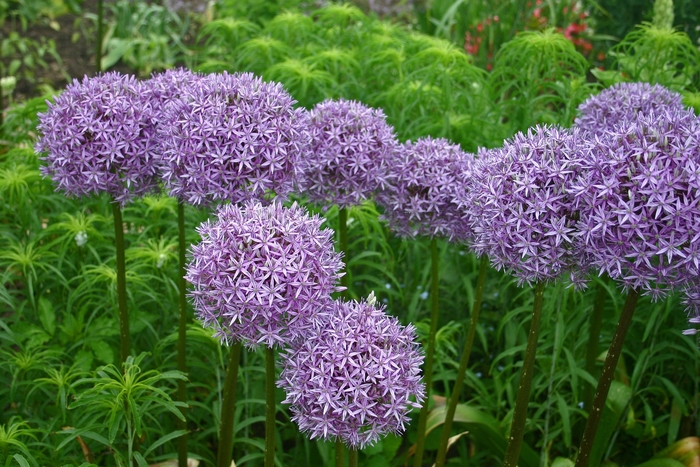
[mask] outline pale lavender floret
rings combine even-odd
[[[313,202],[329,205],[336,204],[342,208],[358,205],[372,196],[375,191],[386,184],[388,165],[399,149],[400,145],[382,110],[370,108],[356,101],[338,100],[327,100],[316,105],[310,113],[311,150],[308,158],[300,160],[302,176],[299,190]]]
[[[148,95],[152,102],[156,123],[160,124],[163,120],[167,108],[177,101],[193,87],[197,85],[205,76],[199,73],[193,72],[185,68],[180,68],[176,69],[171,69],[158,73],[153,73],[150,79],[143,81],[143,89]]]
[[[684,298],[681,303],[686,306],[686,311],[688,315],[688,321],[690,325],[696,325],[700,324],[700,286],[697,282],[687,288],[684,292]],[[700,329],[693,327],[683,331],[682,334],[687,335],[694,335],[700,332]]]
[[[545,126],[538,126],[528,130],[527,134],[519,133],[510,139],[500,148],[480,151],[458,199],[472,225],[474,236],[472,247],[477,255],[487,255],[495,268],[507,270],[517,278],[520,284],[555,280],[567,272],[576,286],[582,287],[585,268],[576,256],[574,243],[576,215],[569,186],[577,174],[586,155],[584,139],[579,130]]]
[[[70,196],[82,196],[107,192],[122,206],[134,198],[156,189],[157,173],[154,159],[156,150],[156,130],[152,116],[152,106],[142,90],[141,83],[132,76],[111,72],[90,78],[86,77],[79,83],[76,79],[49,105],[47,112],[39,114],[38,130],[41,135],[36,145],[36,151],[45,153],[41,160],[46,164],[40,168],[43,175],[52,178],[58,189]]]
[[[469,223],[463,212],[455,202],[455,198],[469,172],[474,159],[474,155],[464,152],[458,145],[441,138],[435,139],[428,137],[412,142],[407,142],[399,152],[390,167],[387,186],[378,192],[375,199],[384,212],[383,216],[391,229],[400,235],[412,237],[417,235],[442,236],[452,239],[466,241],[471,238]]]
[[[582,242],[583,251],[597,270],[621,282],[624,289],[637,289],[657,300],[665,296],[670,289],[681,287],[693,282],[700,273],[700,208],[697,201],[700,194],[700,121],[691,111],[678,109],[661,112],[639,113],[636,119],[592,140],[594,146],[591,159],[584,167],[573,191],[577,198],[580,220],[577,226]]]
[[[411,408],[419,408],[424,399],[425,388],[420,375],[422,359],[413,325],[401,326],[397,319],[384,313],[383,308],[367,302],[350,302],[334,301],[330,307],[325,325],[294,345],[282,355],[283,368],[277,385],[286,391],[286,399],[282,402],[291,405],[292,419],[312,438],[337,439],[354,448],[361,448],[374,443],[383,435],[390,433],[400,435],[405,429]]]
[[[208,76],[186,90],[181,97],[168,107],[159,131],[163,147],[163,177],[171,195],[193,205],[207,205],[222,201],[237,203],[252,199],[263,201],[275,195],[284,197],[292,190],[299,160],[307,156],[310,140],[308,128],[308,111],[291,107],[295,102],[281,84],[264,82],[250,73],[224,74]]]
[[[341,255],[334,251],[332,241],[333,231],[319,228],[323,220],[317,216],[310,217],[305,210],[294,203],[289,209],[274,201],[268,207],[251,200],[241,206],[227,204],[218,208],[216,221],[202,223],[197,230],[203,239],[200,243],[192,246],[191,257],[185,278],[194,286],[189,295],[198,317],[204,325],[215,329],[217,336],[228,343],[241,342],[250,348],[282,346],[312,330],[322,316],[332,293],[341,289],[336,285],[342,268]]]
[[[575,121],[575,125],[585,132],[595,135],[600,135],[607,131],[612,131],[618,125],[635,120],[639,112],[646,114],[652,111],[658,113],[667,110],[681,110],[685,108],[682,102],[682,96],[678,93],[670,90],[658,84],[638,83],[618,83],[585,100],[578,108],[579,114]]]

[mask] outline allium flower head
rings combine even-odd
[[[250,347],[283,345],[311,330],[322,316],[331,293],[340,290],[336,285],[342,266],[340,254],[333,252],[332,230],[319,228],[323,221],[317,216],[309,217],[305,210],[295,204],[289,209],[276,202],[266,207],[255,201],[248,201],[242,207],[227,204],[218,208],[216,221],[204,223],[197,229],[203,240],[192,248],[185,278],[194,285],[190,297],[198,316],[206,326],[213,327],[220,338],[228,342],[241,342]]]
[[[454,201],[455,196],[459,191],[474,159],[473,155],[463,152],[459,146],[441,138],[437,139],[426,137],[413,142],[408,142],[403,146],[390,166],[389,181],[386,187],[376,194],[376,203],[384,208],[384,216],[392,230],[403,236],[425,235],[430,236],[445,236],[451,239],[455,238],[464,240],[470,238],[471,233],[462,211]]]
[[[370,108],[358,102],[342,100],[327,100],[316,105],[310,114],[310,128],[312,143],[309,157],[301,160],[302,181],[300,189],[311,201],[326,204],[336,204],[342,208],[360,204],[385,184],[389,161],[394,158],[400,146],[392,127],[386,123],[386,118],[382,110]]]
[[[574,189],[580,213],[580,219],[577,228],[583,242],[582,247],[594,267],[620,281],[624,288],[637,288],[657,299],[664,296],[669,289],[692,281],[700,272],[700,207],[697,200],[700,195],[700,120],[689,110],[671,110],[664,112],[640,113],[634,121],[617,127],[614,131],[594,140],[594,148],[591,158],[584,167]]]
[[[613,131],[617,125],[636,120],[638,113],[648,114],[653,111],[657,113],[667,110],[679,110],[684,109],[681,95],[657,84],[653,85],[646,83],[618,83],[585,100],[578,108],[579,114],[575,121],[575,125],[585,132],[596,135],[600,135],[607,131]]]
[[[575,214],[569,187],[579,169],[584,153],[583,138],[578,130],[567,130],[556,127],[537,126],[506,141],[502,148],[480,151],[469,178],[458,198],[472,224],[474,235],[472,248],[479,255],[486,254],[497,269],[507,269],[522,283],[556,280],[563,272],[569,272],[575,282],[581,280],[573,256]]]
[[[36,151],[46,153],[42,159],[46,165],[41,168],[42,173],[53,180],[59,190],[70,196],[80,196],[105,192],[123,205],[135,196],[141,196],[156,187],[156,169],[154,159],[156,144],[156,130],[152,117],[152,108],[138,81],[132,76],[111,72],[90,78],[86,77],[80,82],[74,80],[48,107],[48,111],[39,114],[38,130],[41,134],[36,146]]]
[[[292,191],[295,172],[299,159],[306,156],[310,142],[308,127],[308,112],[302,109],[293,110],[294,99],[277,83],[268,83],[250,73],[232,74],[223,73],[209,76],[186,88],[181,98],[168,107],[160,129],[163,147],[162,168],[163,176],[171,195],[191,204],[198,205],[227,200],[235,204],[249,199],[264,200],[273,193],[283,196]]]
[[[164,117],[167,107],[178,100],[198,84],[200,80],[205,79],[203,75],[196,73],[184,68],[170,69],[160,73],[154,73],[150,79],[143,82],[144,93],[145,91],[152,100],[152,104],[156,120],[160,123]]]
[[[330,306],[329,318],[325,325],[294,345],[282,356],[283,368],[278,385],[286,390],[287,397],[283,402],[291,405],[292,419],[297,422],[301,431],[309,433],[312,438],[339,439],[349,446],[360,449],[377,441],[381,435],[389,433],[401,434],[408,419],[407,414],[412,407],[419,407],[424,398],[424,386],[420,377],[420,366],[423,359],[416,341],[415,329],[411,324],[404,328],[395,318],[385,314],[383,308],[367,302],[350,302],[334,301]]]

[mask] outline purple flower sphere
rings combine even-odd
[[[580,169],[585,147],[580,131],[546,126],[537,126],[506,141],[502,148],[480,151],[471,173],[458,199],[472,223],[474,236],[471,248],[479,255],[487,254],[495,268],[509,270],[521,284],[555,280],[564,272],[568,272],[578,287],[582,285],[574,253],[574,239],[576,215],[569,187]]]
[[[442,138],[436,139],[426,137],[413,142],[407,142],[391,163],[389,175],[389,182],[385,188],[377,192],[376,201],[384,210],[384,217],[388,222],[390,228],[400,235],[407,236],[425,235],[430,236],[445,236],[451,239],[467,240],[472,236],[463,212],[455,201],[455,196],[461,189],[465,176],[469,171],[475,157],[461,150],[460,146]]]
[[[607,131],[612,131],[618,125],[635,120],[639,112],[646,114],[652,111],[658,113],[667,110],[681,110],[685,108],[683,104],[681,95],[657,84],[653,85],[646,83],[618,83],[598,94],[587,99],[578,107],[579,115],[575,121],[575,125],[579,127],[582,131],[596,135],[600,135]]]
[[[145,91],[151,99],[156,121],[160,124],[165,116],[167,108],[199,84],[200,80],[206,79],[204,75],[196,73],[184,68],[170,69],[160,73],[154,73],[151,78],[143,82],[144,93]]]
[[[184,90],[183,95],[167,108],[160,130],[163,148],[162,167],[163,177],[171,195],[193,205],[206,204],[227,200],[235,204],[252,199],[263,201],[273,194],[284,196],[292,190],[298,161],[306,156],[310,143],[308,127],[308,112],[302,109],[293,109],[294,100],[279,83],[267,83],[250,73],[232,74],[223,73],[209,76]]]
[[[371,302],[349,302],[335,301],[330,305],[329,318],[325,325],[294,345],[282,355],[283,367],[278,385],[286,391],[287,397],[283,402],[291,405],[292,419],[297,422],[301,431],[309,433],[311,438],[337,439],[354,448],[362,448],[377,441],[381,435],[389,433],[400,434],[405,428],[410,408],[419,407],[424,398],[424,386],[420,377],[420,366],[423,359],[416,341],[415,328],[409,324],[406,328],[399,324],[397,319],[386,314]]]
[[[580,220],[577,227],[582,240],[582,248],[594,267],[620,281],[625,289],[632,288],[640,290],[656,299],[664,297],[670,288],[682,286],[697,277],[700,272],[700,207],[697,200],[700,195],[700,121],[691,111],[675,109],[663,112],[640,113],[633,121],[595,139],[591,158],[584,167],[574,189],[580,213]]]
[[[275,202],[268,206],[249,200],[241,207],[234,205],[224,205],[218,208],[216,222],[204,222],[197,230],[203,241],[193,247],[185,278],[194,285],[190,297],[198,316],[206,326],[213,326],[220,338],[228,342],[243,342],[248,348],[255,348],[262,344],[271,347],[285,344],[311,330],[322,316],[331,293],[340,290],[336,285],[342,268],[341,255],[333,251],[332,230],[319,228],[323,221],[317,216],[309,217],[306,211],[295,204],[289,209]]]
[[[156,148],[156,130],[152,117],[152,107],[139,82],[132,76],[111,72],[90,78],[86,77],[80,82],[74,80],[48,107],[48,111],[39,114],[38,132],[42,133],[36,145],[36,151],[46,153],[42,158],[46,165],[41,168],[42,174],[51,178],[60,190],[73,197],[106,192],[123,206],[134,197],[142,195],[156,188],[156,168],[154,159]]]
[[[389,161],[395,157],[400,145],[382,110],[370,108],[358,102],[342,100],[328,100],[317,104],[310,114],[310,128],[312,143],[309,157],[301,160],[302,179],[300,189],[313,202],[325,204],[336,204],[342,208],[360,204],[385,184]]]

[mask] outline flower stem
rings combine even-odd
[[[345,445],[338,437],[335,444],[335,467],[345,467]]]
[[[127,307],[126,273],[125,258],[125,246],[123,224],[121,209],[119,203],[112,199],[113,216],[115,232],[115,236],[117,279],[117,295],[120,331],[120,352],[121,362],[124,363],[128,357],[130,352],[129,317]]]
[[[358,467],[358,450],[354,448],[350,448],[348,449],[349,453],[349,461],[348,463],[349,467]]]
[[[265,467],[274,467],[275,451],[275,386],[275,362],[274,349],[267,346],[265,350],[266,362],[266,415],[265,438]]]
[[[608,394],[622,349],[626,334],[631,324],[639,294],[636,289],[630,289],[621,313],[620,318],[604,363],[602,372],[586,425],[576,461],[575,467],[584,467],[588,465],[596,434]]]
[[[103,22],[104,16],[103,9],[103,0],[97,0],[97,29],[96,52],[96,71],[99,72],[103,71],[101,63],[102,58],[103,32]]]
[[[348,270],[348,258],[347,225],[347,208],[339,208],[339,225],[338,229],[339,235],[339,248],[343,255],[343,259],[345,266],[345,274],[340,278],[341,285],[346,288],[341,293],[343,298],[349,298],[349,292],[348,285],[349,281]]]
[[[600,340],[600,334],[602,327],[602,321],[606,295],[607,291],[601,282],[598,282],[592,313],[590,319],[589,334],[586,352],[585,370],[595,378],[596,361],[598,354],[598,347]],[[594,395],[592,385],[585,383],[583,395],[584,409],[588,411],[591,408]]]
[[[438,310],[439,272],[437,240],[433,237],[430,244],[431,258],[431,291],[430,289],[431,303],[430,328],[426,353],[424,378],[425,386],[425,402],[421,408],[419,416],[418,429],[418,435],[414,460],[414,467],[421,467],[422,463],[425,445],[426,427],[432,380],[432,375],[438,319]]]
[[[486,255],[482,255],[479,266],[479,270],[476,287],[469,328],[453,390],[450,396],[436,461],[436,467],[442,467],[446,461],[447,446],[449,439],[455,412],[463,386],[465,376],[469,361],[479,315],[485,282],[485,277],[488,266],[488,259]]]
[[[233,436],[236,394],[237,380],[240,356],[242,344],[240,342],[232,345],[230,349],[226,375],[224,385],[219,436],[219,441],[217,457],[217,467],[230,467],[231,463],[233,444]]]
[[[185,254],[186,246],[185,235],[184,206],[182,202],[178,202],[178,209],[179,251],[179,273],[178,277],[179,299],[178,345],[177,358],[177,369],[183,373],[187,373],[186,358],[186,330],[187,322],[186,299],[186,282],[184,277],[186,272],[186,259]],[[187,467],[187,459],[188,455],[187,444],[187,434],[184,434],[178,438],[178,467]],[[187,398],[186,382],[183,379],[178,381],[177,400],[186,404]],[[182,430],[187,430],[187,421],[186,420],[178,420],[178,428]],[[184,418],[186,410],[183,406],[180,410]]]
[[[524,435],[527,416],[527,411],[535,362],[536,351],[541,319],[545,282],[538,282],[535,287],[535,294],[530,328],[524,360],[517,394],[515,407],[503,465],[505,467],[517,467]]]

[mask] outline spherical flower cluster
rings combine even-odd
[[[243,342],[248,348],[256,348],[261,344],[271,347],[286,344],[314,328],[316,320],[322,318],[331,294],[341,288],[336,286],[342,266],[341,255],[333,251],[332,230],[319,228],[322,221],[318,216],[310,217],[304,209],[295,204],[289,209],[275,202],[268,206],[250,200],[241,207],[234,205],[222,205],[217,212],[218,220],[205,222],[197,229],[203,240],[193,247],[185,278],[194,285],[190,295],[194,308],[205,326],[213,327],[221,339],[230,342]]]
[[[402,327],[395,318],[387,315],[371,301],[332,302],[329,317],[324,327],[307,336],[282,355],[283,367],[278,386],[285,389],[287,397],[283,402],[291,405],[292,419],[297,422],[301,431],[310,433],[311,438],[339,439],[355,449],[377,441],[381,435],[389,433],[399,434],[404,430],[408,411],[413,407],[419,407],[424,398],[424,386],[420,377],[420,368],[423,358],[419,352],[414,326]]]
[[[154,117],[158,123],[162,122],[167,108],[182,97],[186,93],[191,92],[190,89],[197,86],[201,79],[207,79],[202,75],[183,68],[171,69],[161,73],[154,73],[150,79],[143,82],[144,91],[148,94],[151,99],[155,116]]]
[[[431,236],[445,236],[451,239],[468,240],[471,233],[462,211],[454,201],[456,195],[469,171],[474,159],[473,155],[463,152],[459,146],[441,138],[437,139],[426,137],[413,142],[407,142],[399,152],[390,167],[389,182],[385,188],[378,191],[376,201],[384,210],[384,216],[392,230],[401,235],[408,236],[424,235]]]
[[[567,130],[556,127],[538,126],[529,130],[527,134],[519,133],[505,143],[502,148],[480,151],[471,173],[457,199],[471,220],[474,236],[472,248],[479,255],[486,254],[497,269],[507,269],[523,284],[557,279],[563,272],[569,272],[577,286],[582,286],[581,274],[574,258],[574,238],[576,217],[569,188],[577,173],[585,156],[585,146],[579,130]]]
[[[689,110],[640,113],[635,120],[595,140],[592,156],[584,167],[572,191],[576,196],[581,218],[577,225],[585,253],[594,267],[620,281],[625,289],[632,288],[641,290],[655,299],[663,297],[670,288],[683,286],[699,275],[700,268],[700,207],[697,200],[700,193],[700,120]]]
[[[691,286],[686,288],[682,302],[686,307],[686,311],[689,317],[688,320],[690,325],[696,325],[700,324],[700,286],[696,283]],[[700,333],[700,329],[693,327],[683,331],[683,335],[693,335]]]
[[[132,76],[111,72],[90,78],[86,77],[79,83],[76,79],[49,105],[47,112],[39,114],[38,130],[41,135],[36,146],[37,152],[44,152],[42,173],[51,178],[60,190],[72,197],[106,192],[123,206],[135,196],[143,195],[156,187],[156,169],[154,158],[156,147],[156,128],[152,118],[152,108],[138,81]]]
[[[386,118],[382,110],[370,108],[358,102],[342,100],[336,101],[328,100],[318,104],[310,113],[310,128],[312,143],[309,157],[301,160],[302,179],[300,189],[311,201],[326,204],[336,204],[342,208],[358,205],[371,196],[379,188],[385,185],[389,161],[394,158],[400,146],[391,126],[386,123]]]
[[[595,135],[600,135],[607,131],[612,131],[618,125],[635,120],[639,112],[646,114],[652,111],[657,112],[668,110],[680,110],[684,108],[681,95],[657,84],[653,85],[646,83],[618,83],[598,94],[587,99],[578,107],[579,115],[575,121],[575,125],[585,132]]]
[[[191,204],[198,205],[227,200],[235,204],[250,199],[263,201],[274,194],[283,196],[291,191],[298,161],[306,156],[310,142],[308,127],[308,112],[302,109],[293,110],[294,99],[277,83],[268,83],[250,73],[232,74],[209,75],[195,86],[188,87],[180,98],[167,108],[159,131],[163,146],[162,169],[164,179],[171,195]]]

